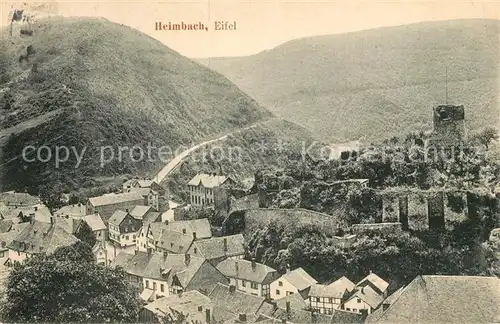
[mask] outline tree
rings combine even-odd
[[[497,140],[498,140],[499,136],[497,130],[493,127],[487,127],[477,134],[473,136],[473,140],[477,141],[483,145],[484,145],[487,150],[492,141]]]
[[[84,221],[82,221],[81,225],[78,230],[75,234],[76,237],[87,244],[91,247],[95,246],[96,241],[96,237],[89,225]]]
[[[83,245],[59,249],[53,254],[48,256],[42,255],[33,257],[26,260],[21,264],[15,263],[6,283],[5,301],[1,307],[1,319],[6,322],[95,322],[131,322],[135,320],[141,306],[139,297],[126,282],[125,274],[122,270],[108,268],[90,261]]]

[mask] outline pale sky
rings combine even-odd
[[[334,0],[326,1],[302,1],[262,0],[240,1],[235,0],[129,1],[108,0],[79,2],[75,1],[44,2],[8,1],[1,0],[1,25],[8,24],[9,11],[13,5],[19,7],[24,3],[38,8],[37,15],[42,16],[41,12],[49,12],[65,16],[100,16],[112,21],[133,27],[157,39],[166,45],[184,55],[193,58],[248,55],[257,53],[274,47],[292,39],[315,35],[335,34],[386,26],[402,25],[417,22],[472,18],[500,19],[500,1],[456,1],[444,0],[424,1],[420,0],[406,1],[387,0],[383,1]],[[169,23],[196,23],[201,22],[208,26],[209,31],[155,31],[155,22]],[[236,31],[214,31],[215,21],[236,22]]]

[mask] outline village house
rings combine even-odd
[[[187,185],[188,191],[190,195],[190,201],[191,205],[196,206],[213,206],[215,202],[214,200],[215,195],[214,190],[222,186],[234,185],[236,183],[232,179],[223,175],[199,173],[190,180]]]
[[[86,215],[87,215],[87,208],[85,204],[78,203],[78,204],[69,205],[61,207],[61,208],[54,212],[54,216],[59,217],[80,218]]]
[[[226,322],[236,317],[244,322],[248,319],[250,322],[250,317],[263,315],[271,315],[274,311],[274,306],[266,301],[265,297],[250,294],[240,291],[233,285],[229,285],[222,283],[218,283],[211,291],[208,295],[214,306],[214,319],[220,322]]]
[[[358,282],[352,292],[346,296],[341,309],[354,312],[358,312],[365,315],[370,314],[380,306],[383,301],[387,296],[387,291],[389,284],[384,280],[370,271],[370,274]]]
[[[128,193],[112,194],[106,194],[101,196],[90,198],[87,203],[87,214],[99,214],[102,218],[105,223],[105,225],[116,210],[124,210],[128,209],[130,210],[137,205],[144,205],[145,201],[141,193],[135,192],[126,192]]]
[[[230,279],[230,285],[234,285],[239,291],[266,298],[270,298],[270,284],[281,276],[276,270],[263,264],[252,261],[232,259],[227,259],[217,264],[217,269],[223,274]]]
[[[52,254],[58,247],[69,246],[79,241],[76,237],[69,233],[68,233],[61,227],[56,224],[52,217],[50,223],[35,221],[31,221],[7,246],[9,250],[7,263],[16,262],[22,262],[28,257],[38,254]]]
[[[213,305],[210,298],[196,290],[186,292],[158,299],[144,306],[139,313],[139,322],[148,323],[160,323],[167,321],[174,322],[176,312],[177,313],[186,314],[185,323],[209,323],[213,322]]]
[[[15,223],[19,223],[26,222],[31,220],[35,220],[49,223],[52,215],[49,209],[46,205],[40,203],[35,205],[16,207],[18,208],[11,209],[3,214],[1,218],[4,219],[11,220]]]
[[[129,189],[140,188],[148,188],[153,190],[159,193],[159,195],[163,197],[165,194],[165,188],[164,188],[155,181],[150,179],[132,179],[125,181],[122,186],[122,191],[127,192],[131,190]]]
[[[270,289],[270,293],[271,299],[278,299],[294,294],[300,294],[301,298],[306,299],[309,293],[309,290],[312,285],[317,284],[317,281],[313,278],[305,271],[302,268],[298,268],[291,271],[287,268],[287,273],[271,283]]]
[[[194,241],[187,252],[192,255],[204,258],[214,265],[216,265],[220,262],[226,259],[243,259],[245,252],[245,242],[242,234],[237,234],[235,235],[220,237],[216,237]]]
[[[114,242],[115,242],[121,247],[136,245],[137,238],[138,232],[141,226],[141,221],[131,216],[128,210],[123,211],[117,209],[109,220],[109,239]]]
[[[95,236],[98,241],[103,241],[106,239],[106,235],[107,229],[100,215],[96,214],[90,214],[92,215],[87,215],[83,217],[83,219],[91,229]]]
[[[136,250],[145,251],[150,248],[154,251],[166,251],[172,253],[186,253],[194,240],[212,238],[212,233],[210,224],[207,219],[195,219],[197,220],[167,221],[162,223],[156,222],[151,223],[148,225],[143,225],[139,232],[136,246]],[[163,231],[168,231],[168,233],[162,235]]]
[[[141,221],[143,225],[147,225],[154,222],[161,222],[161,213],[159,212],[151,206],[137,205],[130,212],[131,216]]]
[[[0,213],[20,207],[28,207],[38,205],[42,203],[39,198],[26,193],[20,193],[13,191],[5,192],[0,193]]]
[[[384,301],[382,306],[376,310],[366,318],[366,323],[372,324],[407,323],[431,324],[438,323],[498,323],[500,319],[500,279],[496,277],[476,276],[457,276],[419,275],[406,286],[396,292],[388,298],[388,302]]]
[[[144,205],[150,206],[154,208],[157,212],[159,209],[159,194],[157,191],[153,190],[150,188],[133,188],[128,190],[129,193],[137,193],[141,195],[143,197],[144,201]],[[143,204],[139,204],[137,205],[141,205]]]
[[[200,290],[206,294],[218,283],[227,283],[230,281],[220,273],[217,269],[204,259],[196,257],[192,257],[188,254],[177,254],[146,252],[136,251],[135,255],[127,254],[122,252],[116,257],[113,263],[114,267],[121,267],[128,275],[128,279],[141,294],[142,299],[151,301],[164,296],[168,296],[192,290]]]
[[[334,310],[341,307],[344,296],[355,289],[355,284],[346,277],[342,277],[328,285],[318,284],[311,285],[308,297],[308,303],[311,309],[317,310],[319,313],[326,314],[333,314]]]

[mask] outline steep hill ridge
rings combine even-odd
[[[337,35],[319,36],[293,40],[275,48],[252,56],[203,60],[204,64],[226,76],[247,93],[279,116],[304,126],[325,140],[377,140],[409,132],[430,129],[433,105],[446,103],[446,66],[448,70],[448,103],[465,105],[467,123],[470,130],[490,125],[498,125],[499,108],[498,95],[500,51],[500,23],[496,20],[450,20],[376,29]]]
[[[116,159],[100,168],[100,147],[112,146],[115,153],[121,147],[139,146],[145,150],[148,143],[155,147],[167,146],[174,150],[180,145],[187,145],[271,118],[271,114],[224,77],[186,58],[150,37],[128,27],[112,23],[104,19],[64,18],[57,17],[39,21],[33,28],[33,36],[20,37],[15,30],[12,37],[3,29],[0,44],[0,71],[2,75],[0,86],[0,143],[1,147],[0,180],[3,190],[11,189],[35,191],[44,188],[44,184],[58,182],[64,186],[77,187],[96,176],[129,173],[136,174],[157,170],[161,165],[160,160],[133,162],[125,157],[120,161]],[[78,152],[86,149],[81,165],[75,169],[76,159],[72,153],[68,161],[56,168],[53,159],[46,163],[24,161],[21,157],[23,148],[28,145],[40,146],[45,144],[53,149],[57,146],[75,147]]]

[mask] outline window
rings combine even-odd
[[[278,284],[281,288],[283,286],[283,282],[281,281],[279,281]]]
[[[4,257],[5,256],[5,252],[3,251],[0,252],[0,257]]]
[[[361,303],[361,299],[359,298],[357,298],[357,303]]]
[[[160,284],[160,291],[163,292],[164,292],[164,284]]]
[[[146,288],[149,288],[149,282],[150,281],[146,280]]]
[[[157,286],[156,282],[153,282],[153,290],[156,290]]]
[[[197,252],[197,248],[195,246],[194,251],[195,255]]]
[[[133,240],[136,240],[136,235],[133,235]]]
[[[316,297],[316,302],[320,302],[320,298],[318,297]]]
[[[350,308],[346,308],[347,311],[351,311],[351,309]]]
[[[357,312],[358,310],[353,308],[352,310],[353,312]]]
[[[129,240],[129,236],[128,235],[124,238],[127,240]]]
[[[241,282],[242,287],[246,287],[246,283],[243,279]]]
[[[293,294],[293,292],[287,291],[286,294],[288,296]]]
[[[280,290],[276,290],[276,295],[280,295]]]
[[[329,303],[333,303],[333,298],[328,298]]]
[[[254,289],[258,289],[258,285],[259,284],[255,283],[252,282],[251,284],[251,288]]]

